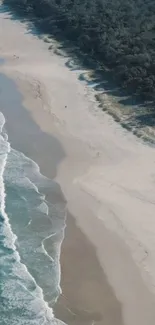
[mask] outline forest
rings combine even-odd
[[[69,40],[73,45],[77,46],[79,50],[99,66],[101,70],[106,66],[109,70],[114,81],[123,89],[136,97],[153,104],[155,103],[155,0],[62,0],[4,0],[4,3],[11,5],[29,14],[33,14],[51,34],[60,35],[65,39]]]

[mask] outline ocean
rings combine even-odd
[[[61,204],[48,202],[44,193],[50,188],[55,186],[54,182],[41,174],[39,167],[34,161],[24,155],[23,153],[13,149],[10,144],[5,128],[5,116],[0,112],[0,325],[36,325],[60,324],[62,322],[54,318],[53,312],[52,308],[57,300],[61,292],[60,283],[61,274],[60,269],[60,250],[64,235],[65,221],[65,207]],[[50,256],[46,247],[50,246]]]

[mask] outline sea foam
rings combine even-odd
[[[23,244],[18,241],[18,236],[12,231],[12,219],[17,219],[12,213],[12,218],[11,220],[7,213],[9,201],[7,190],[8,186],[8,182],[17,188],[24,190],[21,194],[21,201],[25,203],[30,209],[33,205],[33,201],[32,196],[29,204],[26,193],[36,193],[36,202],[38,199],[38,210],[40,214],[48,216],[49,210],[48,205],[43,194],[39,193],[38,186],[32,181],[38,179],[39,167],[35,163],[31,163],[31,172],[33,180],[28,179],[28,168],[26,175],[25,172],[26,163],[30,165],[30,160],[20,153],[11,149],[7,134],[3,130],[5,119],[2,113],[0,113],[0,275],[1,279],[0,292],[0,313],[1,317],[0,324],[7,325],[11,322],[12,325],[25,325],[30,324],[35,325],[49,325],[60,324],[62,322],[54,318],[53,311],[44,299],[44,294],[42,288],[38,285],[36,280],[29,271],[27,267],[23,262],[24,258],[20,256],[18,247]],[[12,204],[16,205],[16,211],[14,208],[12,211],[20,214],[20,204],[18,207],[18,201],[12,199]],[[30,227],[33,222],[33,211],[28,215],[32,217],[27,221],[27,226]],[[43,246],[43,250],[50,261],[50,257]],[[25,245],[29,244],[27,243],[28,238],[25,238]],[[45,239],[45,236],[41,241],[42,246]],[[59,274],[59,264],[57,258],[58,272]],[[14,222],[13,223],[13,228],[16,229]],[[60,280],[60,273],[57,280]],[[21,227],[21,232],[25,233]],[[48,236],[51,234],[45,232]],[[11,202],[10,205],[12,209]]]

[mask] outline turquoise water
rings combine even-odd
[[[0,112],[0,325],[32,325],[45,325],[61,323],[61,321],[55,319],[53,315],[53,311],[52,307],[56,301],[61,291],[60,286],[60,249],[64,234],[65,220],[64,206],[47,202],[44,193],[49,188],[53,187],[54,183],[40,173],[39,166],[33,161],[20,152],[11,148],[8,137],[4,129],[5,121],[4,115]],[[50,245],[50,257],[45,249],[45,244],[47,240]]]

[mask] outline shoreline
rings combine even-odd
[[[149,241],[148,234],[152,229],[154,213],[153,206],[154,185],[151,177],[154,169],[154,152],[141,143],[131,134],[126,133],[106,115],[102,115],[96,107],[94,96],[77,79],[77,72],[71,72],[64,66],[65,60],[52,54],[48,53],[46,44],[34,36],[25,34],[25,26],[18,22],[6,21],[4,13],[0,21],[7,36],[11,34],[13,42],[11,45],[7,39],[2,39],[2,56],[7,62],[0,70],[15,81],[24,97],[22,98],[23,104],[32,119],[42,131],[49,135],[53,133],[64,149],[65,157],[58,167],[56,181],[60,184],[68,203],[68,209],[75,218],[77,225],[95,247],[98,259],[117,298],[121,302],[124,325],[154,325],[154,297],[150,291],[149,275],[145,270],[145,248],[149,253],[152,259],[146,261],[154,271],[152,248],[154,243]],[[41,160],[41,149],[30,152],[36,155],[43,174],[44,156]],[[46,173],[51,173],[50,161],[47,156]],[[146,222],[146,216],[149,208],[149,214]],[[145,282],[142,277],[146,275]],[[16,54],[13,53],[16,47]],[[16,124],[19,128],[17,119]]]
[[[98,260],[95,247],[83,232],[76,224],[76,219],[67,210],[67,225],[63,242],[59,244],[62,246],[60,263],[62,271],[61,284],[62,293],[53,307],[55,317],[69,325],[72,324],[78,325],[83,324],[89,324],[95,322],[100,325],[105,321],[111,325],[124,325],[122,318],[121,305],[116,297]],[[45,176],[53,180],[53,188],[48,188],[44,190],[47,202],[59,204],[58,205],[64,207],[65,198],[59,186],[55,181],[57,174],[56,169],[65,156],[62,147],[54,136],[42,132],[32,119],[28,111],[22,105],[21,96],[18,92],[13,82],[2,75],[0,77],[0,83],[5,84],[12,101],[12,95],[16,103],[11,107],[5,103],[5,86],[1,89],[2,93],[3,107],[2,111],[5,115],[6,121],[5,125],[9,140],[13,149],[21,151],[38,164],[41,169],[41,173]],[[45,239],[44,244],[45,249],[49,255],[53,255],[51,252],[53,237]],[[17,118],[20,114],[20,123],[22,126],[22,132]],[[42,157],[46,157],[48,152],[48,156],[43,162]],[[55,154],[56,162],[52,161]],[[51,160],[54,166],[50,163]],[[42,288],[44,293],[44,286]]]

